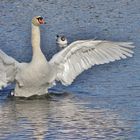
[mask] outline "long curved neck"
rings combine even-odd
[[[33,52],[35,48],[36,49],[40,48],[40,30],[39,26],[36,26],[32,24],[32,42]]]
[[[36,26],[32,24],[32,44],[33,54],[32,61],[38,57],[42,57],[42,52],[40,46],[40,30],[39,26]]]

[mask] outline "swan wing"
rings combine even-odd
[[[19,62],[18,62],[13,58],[4,53],[1,49],[0,52],[0,90],[3,86],[4,87],[9,83],[13,82],[15,78],[16,73],[18,65],[19,65]]]
[[[57,68],[57,75],[56,80],[61,81],[62,84],[65,85],[70,85],[76,77],[77,76],[82,72],[87,69],[95,65],[103,64],[115,61],[116,60],[124,59],[128,57],[132,57],[133,52],[132,49],[134,47],[132,42],[116,42],[97,40],[83,40],[79,41],[76,41],[72,43],[64,49],[53,56],[49,63],[50,63],[56,66]]]

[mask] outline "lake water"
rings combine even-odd
[[[36,15],[41,15],[46,19],[47,25],[42,27],[41,28],[42,49],[48,60],[58,51],[55,40],[56,34],[63,34],[67,36],[70,42],[80,39],[87,39],[91,38],[104,39],[118,41],[133,41],[136,47],[134,50],[135,54],[134,57],[108,64],[93,67],[79,76],[77,78],[72,85],[65,87],[58,83],[58,85],[49,90],[51,91],[50,98],[24,100],[26,99],[12,99],[7,97],[11,90],[13,90],[13,86],[10,86],[5,89],[0,91],[0,139],[5,140],[22,140],[26,139],[49,140],[88,140],[140,140],[140,46],[139,48],[140,40],[140,0],[129,0],[125,1],[119,0],[83,0],[79,1],[73,0],[34,0],[36,1],[24,0],[20,1],[16,0],[0,0],[0,48],[9,55],[20,61],[24,61],[29,62],[32,55],[30,38],[31,30],[31,18]]]

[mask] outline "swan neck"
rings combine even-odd
[[[33,54],[35,50],[40,50],[40,30],[39,26],[36,26],[32,24],[32,40]]]

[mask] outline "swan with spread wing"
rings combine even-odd
[[[40,16],[37,16],[32,19],[32,48],[33,54],[32,59],[30,63],[20,63],[13,58],[7,55],[2,51],[0,49],[0,87],[5,87],[7,84],[15,82],[16,84],[14,91],[14,96],[19,96],[28,97],[34,95],[42,95],[48,93],[48,88],[52,87],[56,81],[60,81],[64,85],[70,85],[79,74],[85,70],[95,65],[97,65],[112,62],[116,60],[124,59],[128,57],[132,57],[133,52],[131,48],[134,48],[133,43],[129,42],[117,42],[97,40],[83,40],[75,41],[53,56],[51,60],[47,62],[46,58],[42,52],[40,46],[40,25],[45,23],[44,19]]]

